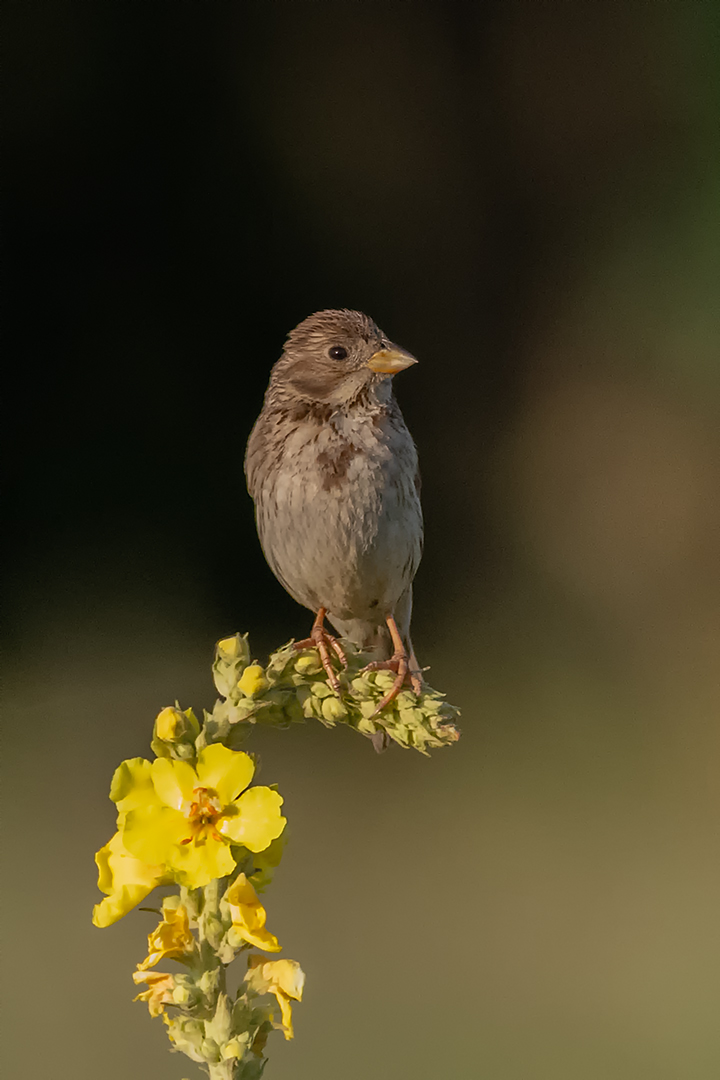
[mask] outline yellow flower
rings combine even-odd
[[[143,982],[147,983],[148,988],[135,997],[135,1001],[142,1000],[147,1002],[151,1017],[156,1017],[162,1014],[166,1005],[173,1003],[174,977],[170,974],[138,970],[133,973],[133,979],[137,986]]]
[[[276,998],[281,1009],[282,1023],[279,1027],[283,1030],[286,1040],[292,1039],[294,1035],[292,1024],[292,1012],[291,999],[301,1001],[304,986],[305,976],[298,962],[286,959],[270,961],[259,955],[249,956],[248,969],[245,981],[257,994],[272,993]]]
[[[148,937],[148,956],[138,967],[139,971],[146,970],[165,958],[180,959],[194,951],[195,939],[190,931],[187,911],[183,905],[175,903],[176,897],[168,897],[163,902],[163,919]]]
[[[94,857],[99,869],[98,888],[109,895],[94,907],[92,922],[99,927],[106,927],[117,921],[144,899],[157,885],[169,883],[163,866],[147,864],[131,855],[124,845],[119,831]]]
[[[238,681],[238,687],[246,696],[253,697],[264,692],[268,688],[269,684],[263,668],[257,664],[253,664],[246,667],[242,675]]]
[[[281,951],[281,947],[276,936],[265,929],[266,911],[260,902],[253,886],[244,873],[239,875],[227,891],[224,898],[229,906],[232,919],[231,942],[234,946],[243,941],[269,952]]]
[[[159,758],[151,763],[139,758],[124,762],[116,774],[111,792],[121,812],[123,841],[128,851],[143,862],[164,865],[178,881],[190,888],[199,888],[234,871],[236,863],[229,844],[243,845],[252,852],[263,851],[283,830],[287,820],[280,815],[281,795],[266,786],[256,786],[245,791],[256,769],[251,758],[244,752],[230,750],[221,744],[213,744],[201,750],[195,770],[188,762]]]

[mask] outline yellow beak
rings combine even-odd
[[[368,360],[367,364],[374,372],[391,375],[395,374],[418,362],[411,354],[400,348],[394,346],[389,349],[382,349],[377,352]]]

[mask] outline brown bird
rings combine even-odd
[[[369,669],[385,668],[396,673],[395,683],[378,707],[377,712],[396,697],[408,677],[416,693],[422,689],[422,678],[410,641],[412,585],[422,554],[423,532],[417,452],[393,393],[392,376],[417,362],[413,356],[390,341],[368,315],[348,310],[325,310],[309,316],[289,334],[282,356],[273,367],[261,412],[248,441],[245,464],[248,489],[255,503],[258,533],[269,567],[293,598],[316,614],[310,637],[297,647],[317,646],[331,685],[339,692],[339,683],[331,662],[330,651],[346,664],[342,645],[323,627],[326,615],[339,634],[376,657]]]

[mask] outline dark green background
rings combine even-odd
[[[4,766],[8,946],[2,968],[12,1075],[102,1080],[196,1076],[196,1067],[168,1054],[162,1025],[132,1000],[131,974],[154,918],[137,912],[105,932],[89,925],[96,894],[93,855],[113,830],[108,780],[120,759],[147,752],[152,719],[164,704],[210,705],[212,643],[228,632],[249,630],[256,655],[306,632],[310,617],[286,596],[263,562],[242,477],[243,448],[285,333],[313,309],[360,307],[421,360],[396,386],[421,454],[428,545],[416,586],[415,646],[433,681],[463,708],[463,740],[429,760],[394,749],[378,758],[364,739],[315,727],[257,734],[265,782],[280,782],[293,837],[267,901],[270,927],[309,976],[293,1044],[271,1041],[268,1079],[713,1080],[720,1074],[718,1022],[720,717],[720,144],[720,25],[714,3],[21,3],[5,8],[8,318],[18,332],[8,356],[23,392],[11,409]]]

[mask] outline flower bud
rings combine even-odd
[[[227,1042],[221,1049],[221,1060],[236,1059],[241,1059],[246,1049],[249,1036],[249,1032],[245,1032],[241,1038],[236,1036]]]
[[[157,757],[171,757],[187,760],[194,758],[195,752],[195,740],[199,734],[200,727],[192,709],[182,711],[176,707],[165,707],[158,715],[155,721],[151,748]]]
[[[238,949],[248,944],[245,939],[235,927],[231,927],[228,931],[227,936],[227,943],[234,949]]]
[[[322,700],[321,710],[323,717],[326,721],[332,724],[347,718],[347,710],[341,700],[336,697],[327,697]]]
[[[248,652],[246,637],[236,634],[232,636],[218,641],[216,647],[219,658],[231,660],[242,659]]]
[[[313,653],[308,653],[299,657],[295,663],[295,669],[297,673],[303,676],[317,674],[322,670],[322,664],[317,654]]]
[[[202,1043],[200,1049],[202,1056],[202,1060],[209,1063],[215,1064],[220,1061],[220,1049],[215,1040],[206,1038]]]
[[[247,640],[247,635],[236,635],[223,639],[217,643],[215,660],[213,664],[213,677],[219,693],[226,697],[230,695],[237,684],[238,679],[243,670],[250,660],[249,646]]]
[[[167,1033],[175,1047],[196,1062],[201,1062],[205,1060],[202,1055],[202,1045],[204,1034],[204,1025],[202,1021],[179,1015],[181,1016],[166,1017]]]
[[[176,985],[172,993],[172,997],[174,1004],[183,1005],[187,1004],[191,996],[189,989],[183,985]]]
[[[366,698],[371,696],[373,692],[373,684],[367,677],[359,676],[352,680],[351,687],[355,695],[361,698]]]
[[[165,707],[158,715],[155,722],[155,733],[158,738],[164,741],[173,741],[182,729],[184,717],[178,708],[171,707]]]
[[[238,688],[248,697],[255,697],[261,694],[268,689],[269,684],[263,668],[258,664],[253,664],[245,668],[245,669],[237,684]]]
[[[335,694],[335,691],[327,682],[317,681],[311,684],[310,689],[313,696],[321,699]]]

